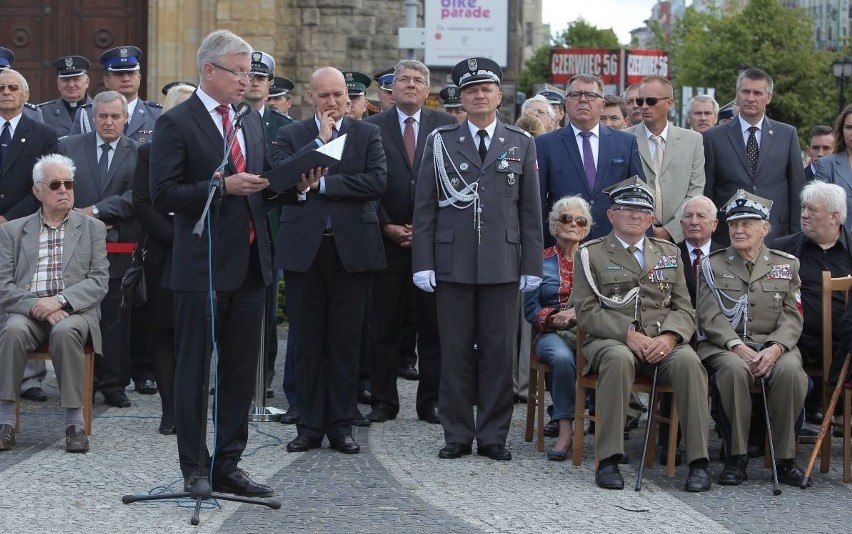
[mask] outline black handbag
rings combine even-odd
[[[146,246],[147,238],[144,243],[133,252],[130,265],[123,277],[121,283],[122,302],[121,304],[122,308],[135,307],[144,306],[148,301],[148,295],[144,269],[144,263],[147,252]]]

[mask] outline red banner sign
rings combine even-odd
[[[670,72],[667,52],[656,50],[625,50],[625,56],[626,86],[641,82],[642,78],[649,75],[659,75],[670,79]]]
[[[659,75],[670,78],[668,52],[657,50],[582,49],[553,48],[551,52],[551,83],[565,85],[574,74],[592,74],[600,77],[605,85],[621,89],[631,84],[639,82],[644,77],[650,75]]]

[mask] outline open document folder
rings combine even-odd
[[[298,184],[301,175],[316,167],[327,167],[337,162],[341,159],[348,133],[344,134],[322,146],[289,159],[286,163],[263,174],[270,182],[269,189],[277,193],[290,189]]]

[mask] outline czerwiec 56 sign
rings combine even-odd
[[[657,50],[582,49],[553,48],[551,52],[551,73],[550,82],[565,85],[571,77],[577,74],[590,74],[600,77],[608,90],[621,90],[625,87],[638,82],[644,77],[650,75],[659,75],[670,78],[668,52]]]

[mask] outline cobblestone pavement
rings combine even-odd
[[[272,423],[251,423],[248,447],[240,465],[255,479],[274,486],[281,510],[231,502],[205,503],[199,527],[189,526],[192,500],[121,504],[121,495],[178,490],[181,486],[174,436],[159,436],[159,396],[142,396],[128,389],[133,407],[119,410],[96,403],[92,449],[87,455],[66,455],[55,378],[51,375],[44,384],[50,400],[44,404],[24,402],[17,448],[0,454],[0,473],[4,480],[0,495],[0,531],[8,533],[91,531],[96,533],[181,532],[466,532],[791,532],[845,532],[852,524],[852,487],[841,482],[839,440],[835,437],[831,471],[826,474],[815,473],[813,488],[806,491],[784,485],[782,496],[771,496],[770,472],[759,458],[749,464],[749,480],[740,487],[715,486],[706,494],[687,494],[681,489],[687,468],[680,466],[674,479],[666,479],[663,466],[647,469],[642,492],[633,492],[644,425],[633,431],[627,446],[632,462],[622,468],[629,490],[604,492],[593,484],[592,436],[586,436],[583,465],[550,462],[522,437],[526,405],[517,403],[508,444],[514,458],[511,462],[496,462],[474,455],[458,460],[439,460],[436,453],[443,443],[441,427],[418,421],[414,409],[416,382],[399,381],[402,410],[396,420],[355,431],[355,438],[363,447],[360,455],[346,456],[327,448],[289,455],[283,446],[295,436],[295,427]],[[281,355],[277,364],[276,396],[269,404],[283,409],[285,402],[280,389],[285,329],[281,329]],[[811,447],[802,445],[798,460],[804,466]],[[723,465],[715,460],[710,464],[714,482]],[[715,456],[720,445],[714,436],[710,449]]]

